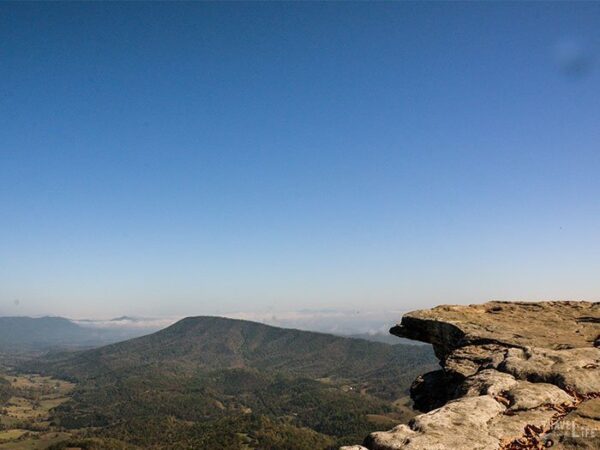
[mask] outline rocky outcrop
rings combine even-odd
[[[389,431],[372,433],[361,446],[342,448],[346,450],[446,450],[580,449],[600,449],[600,303],[580,302],[492,302],[481,305],[461,306],[444,306],[408,313],[391,332],[399,336],[431,343],[443,369],[418,377],[410,391],[416,408],[424,412],[406,425],[402,424]]]

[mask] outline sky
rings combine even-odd
[[[75,318],[103,319],[124,315],[163,317],[208,314],[265,314],[398,311],[451,303],[475,303],[489,300],[600,299],[600,3],[517,2],[439,3],[5,3],[0,4],[0,315],[60,315]]]

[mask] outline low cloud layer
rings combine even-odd
[[[339,310],[302,310],[298,311],[276,312],[242,312],[226,314],[227,317],[254,321],[276,326],[339,334],[387,334],[389,330],[401,317],[404,311],[377,311]]]
[[[369,311],[347,310],[326,310],[272,311],[256,311],[234,312],[221,314],[225,317],[253,321],[275,326],[345,335],[362,334],[382,334],[387,335],[390,327],[394,325],[401,317],[404,311]],[[158,330],[170,326],[182,317],[156,318],[145,318],[124,316],[109,320],[74,320],[74,322],[82,326],[103,329],[123,329]]]
[[[107,329],[138,329],[157,330],[165,328],[176,322],[180,318],[141,318],[125,316],[109,320],[74,320],[73,322],[81,326],[94,328]]]

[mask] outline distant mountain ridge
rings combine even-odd
[[[377,332],[379,333],[364,333],[346,334],[348,335],[341,334],[341,336],[351,338],[358,339],[362,339],[375,342],[384,343],[392,345],[404,344],[405,345],[425,345],[421,342],[407,339],[392,335],[393,334]]]
[[[36,351],[44,351],[56,349],[73,349],[95,347],[130,338],[143,333],[132,330],[106,330],[81,326],[66,318],[49,316],[37,318],[22,316],[0,317],[0,351],[7,353],[16,353]]]
[[[0,317],[0,348],[6,351],[31,350],[38,349],[47,349],[55,346],[72,345],[78,343],[85,344],[86,342],[94,340],[93,335],[74,323],[67,319],[59,317],[43,317],[39,318],[23,317]]]

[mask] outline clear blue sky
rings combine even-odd
[[[0,8],[0,314],[58,314],[73,317],[108,317],[121,314],[170,315],[312,308],[402,309],[446,303],[508,299],[579,298],[600,300],[600,3],[329,3],[127,3],[1,3]]]

